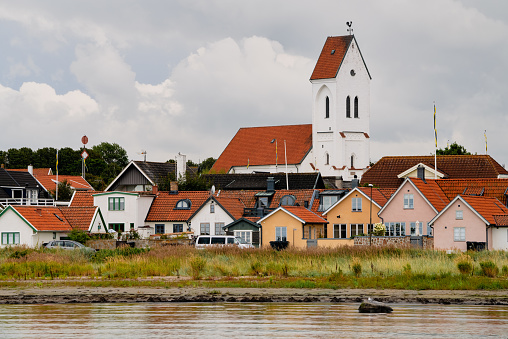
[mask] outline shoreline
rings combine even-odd
[[[391,289],[387,290],[365,289],[304,289],[282,288],[216,288],[194,287],[176,288],[114,287],[29,287],[27,288],[0,289],[0,304],[50,304],[89,303],[134,303],[157,302],[269,302],[342,303],[361,302],[369,297],[374,300],[386,303],[441,304],[492,305],[508,305],[508,290],[496,290],[492,291],[480,290],[399,290]]]

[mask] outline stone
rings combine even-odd
[[[381,302],[370,300],[366,301],[363,301],[360,306],[359,308],[359,312],[362,313],[390,313],[394,310],[391,307]]]

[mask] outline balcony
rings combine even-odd
[[[38,199],[18,198],[3,198],[5,199],[0,199],[0,206],[16,205],[33,206],[55,206],[55,202],[54,199]]]

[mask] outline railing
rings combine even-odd
[[[250,208],[244,208],[244,217],[262,217],[266,215],[275,210],[275,208]]]
[[[55,201],[52,199],[36,199],[38,200],[23,198],[6,198],[4,199],[0,199],[0,205],[4,206],[11,205],[18,205],[37,206],[55,206]]]

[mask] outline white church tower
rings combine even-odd
[[[355,175],[359,178],[368,169],[370,158],[370,75],[359,48],[354,35],[334,37],[328,37],[310,79],[312,84],[313,106],[312,135],[312,159],[308,159],[323,176],[342,176],[343,180],[348,181],[352,180]]]

